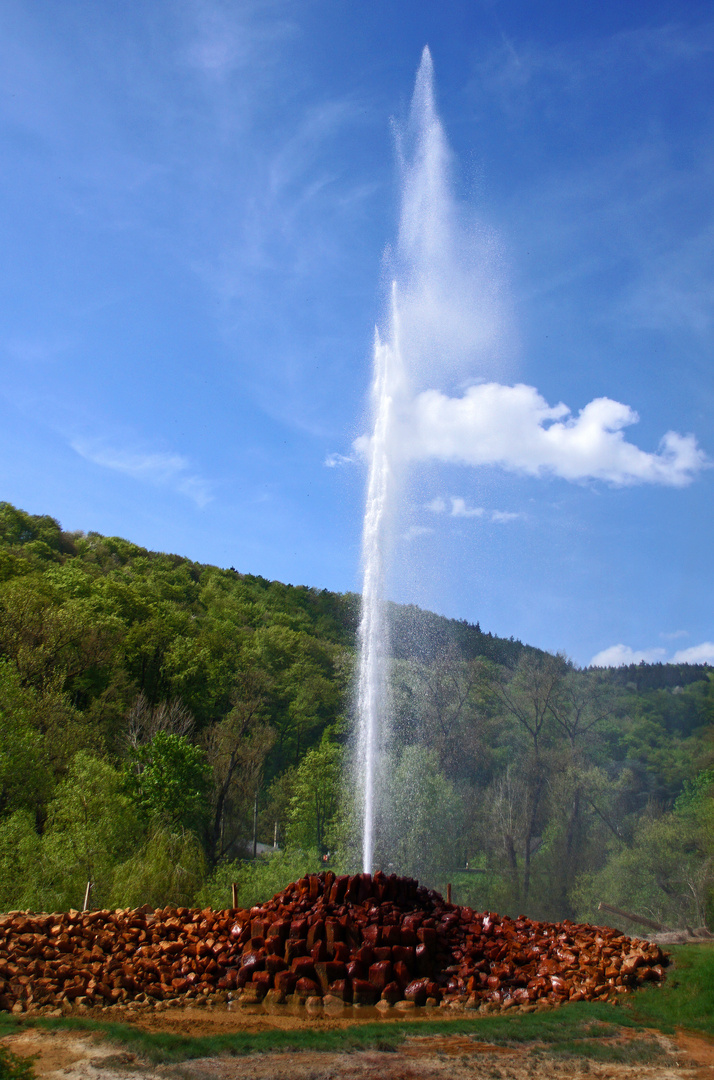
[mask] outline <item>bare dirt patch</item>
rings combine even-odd
[[[447,1080],[532,1080],[547,1075],[558,1080],[714,1080],[714,1066],[704,1061],[712,1046],[701,1047],[701,1040],[687,1036],[682,1044],[670,1043],[666,1063],[632,1065],[573,1060],[556,1060],[541,1050],[504,1048],[481,1043],[466,1036],[415,1036],[396,1050],[375,1050],[346,1053],[322,1053],[309,1051],[251,1054],[240,1057],[217,1057],[192,1060],[176,1065],[153,1065],[142,1062],[136,1055],[122,1051],[88,1034],[43,1031],[35,1029],[4,1038],[3,1042],[21,1056],[36,1055],[37,1076],[49,1080]]]
[[[651,1046],[654,1038],[660,1049],[658,1060],[627,1063],[570,1057],[543,1047],[505,1047],[493,1045],[461,1033],[418,1034],[419,1017],[413,1017],[415,1034],[390,1047],[390,1020],[405,1019],[393,1014],[384,1023],[384,1043],[380,1049],[343,1052],[285,1051],[194,1059],[177,1064],[152,1064],[93,1033],[25,1028],[1,1040],[19,1056],[34,1057],[37,1076],[49,1080],[297,1080],[475,1080],[532,1080],[546,1075],[554,1080],[714,1080],[714,1041],[681,1031],[673,1040],[653,1032],[638,1033],[624,1032],[620,1038],[607,1040],[608,1045]],[[120,1020],[153,1033],[162,1032],[198,1036],[307,1029],[343,1029],[361,1022],[352,1016],[311,1018],[283,1010],[275,1016],[262,1011],[195,1008],[162,1010],[148,1009],[127,1016],[127,1010],[105,1010],[96,1017],[105,1020]],[[365,1010],[364,1021],[374,1022],[375,1010]]]

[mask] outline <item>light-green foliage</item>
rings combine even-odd
[[[316,851],[287,850],[267,853],[254,860],[226,862],[219,865],[211,877],[197,894],[196,901],[199,906],[210,906],[216,909],[228,908],[232,901],[232,882],[238,883],[238,907],[249,908],[268,900],[288,884],[309,873],[315,873],[324,868]]]
[[[207,794],[210,781],[210,771],[204,751],[190,743],[187,737],[160,730],[147,745],[138,747],[133,755],[134,765],[127,774],[126,787],[143,816],[150,820],[154,819],[175,828],[199,828],[206,814]]]
[[[0,813],[5,807],[33,809],[45,799],[51,789],[52,781],[48,765],[45,745],[40,733],[33,725],[32,720],[37,705],[33,691],[22,687],[16,668],[6,661],[0,659]]]
[[[145,841],[131,856],[115,867],[109,907],[134,907],[147,903],[154,907],[194,905],[197,891],[203,885],[207,872],[207,861],[202,846],[193,832],[157,824],[150,832]]]
[[[656,817],[646,817],[637,822],[631,844],[611,845],[611,854],[602,869],[595,873],[581,875],[574,891],[581,916],[593,919],[597,918],[597,904],[601,900],[635,913],[652,917],[668,926],[703,925],[711,915],[714,895],[714,805],[711,770],[707,770],[697,781],[693,782],[671,810]]]
[[[44,910],[47,906],[43,896],[44,878],[42,871],[41,841],[36,831],[32,815],[26,810],[19,810],[6,818],[0,820],[0,910],[27,909]]]
[[[122,776],[108,762],[81,751],[76,754],[66,779],[59,784],[49,807],[48,824],[42,839],[43,870],[54,910],[81,905],[87,881],[95,883],[94,902],[97,907],[112,889],[115,865],[128,856],[140,836],[139,822],[130,800],[122,789]]]
[[[321,743],[305,755],[295,775],[293,791],[288,810],[287,835],[287,846],[294,848],[323,851],[327,849],[330,837],[330,828],[338,808],[342,771],[343,750],[324,736]]]
[[[390,801],[389,821],[385,824],[386,840],[385,849],[400,874],[407,874],[432,887],[443,887],[449,871],[456,865],[458,857],[458,842],[462,809],[459,796],[453,785],[440,770],[436,752],[412,744],[405,748],[392,767],[387,772]]]

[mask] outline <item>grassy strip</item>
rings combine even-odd
[[[561,1058],[565,1057],[604,1063],[635,1064],[651,1064],[666,1059],[666,1052],[653,1037],[643,1037],[623,1042],[589,1040],[585,1039],[570,1043],[568,1042],[550,1047],[547,1053]]]
[[[653,1027],[669,1033],[679,1026],[714,1036],[714,948],[703,946],[684,946],[675,950],[675,964],[662,988],[654,986],[625,999],[615,1008],[605,1003],[578,1003],[552,1011],[413,1021],[382,1021],[326,1030],[319,1025],[295,1031],[272,1030],[192,1037],[178,1034],[146,1032],[130,1025],[103,1022],[81,1017],[51,1018],[0,1014],[0,1036],[17,1029],[19,1024],[51,1029],[60,1028],[95,1032],[152,1061],[172,1062],[206,1056],[300,1050],[335,1053],[369,1049],[396,1050],[408,1036],[466,1034],[481,1042],[512,1046],[539,1045],[551,1053],[575,1055],[610,1061],[650,1059],[656,1048],[643,1042],[615,1045],[614,1041],[628,1029],[635,1031]]]
[[[197,1057],[283,1051],[347,1052],[359,1050],[396,1050],[410,1036],[466,1034],[473,1036],[477,1041],[505,1045],[539,1044],[550,1048],[561,1046],[566,1051],[582,1040],[611,1039],[620,1034],[622,1026],[638,1028],[637,1021],[627,1016],[617,1017],[622,1023],[613,1023],[613,1008],[607,1004],[579,1004],[552,1012],[441,1020],[378,1022],[337,1029],[308,1028],[294,1031],[272,1030],[192,1037],[169,1033],[147,1032],[129,1025],[109,1023],[78,1017],[50,1019],[41,1017],[34,1018],[7,1017],[0,1020],[0,1036],[18,1028],[21,1024],[49,1029],[82,1030],[96,1033],[152,1061],[174,1062]]]
[[[628,1000],[625,1010],[639,1024],[668,1032],[682,1028],[714,1037],[714,946],[706,944],[673,947],[671,950],[674,962],[662,987],[653,986],[640,992]]]

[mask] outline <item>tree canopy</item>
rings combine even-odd
[[[228,902],[232,880],[251,898],[328,856],[335,868],[354,869],[351,827],[356,811],[349,773],[359,599],[197,563],[177,555],[148,551],[124,539],[63,531],[57,521],[0,503],[0,907],[78,907],[89,879],[102,903]],[[714,821],[714,673],[704,665],[636,665],[615,670],[578,670],[568,659],[411,606],[389,605],[392,634],[390,735],[386,747],[389,818],[379,823],[380,860],[439,887],[452,880],[456,897],[477,907],[544,916],[595,918],[599,899],[672,923],[714,920],[712,825]],[[278,854],[250,857],[277,844]]]

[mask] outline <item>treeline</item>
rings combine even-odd
[[[64,908],[80,904],[87,880],[95,882],[95,904],[228,903],[230,881],[239,880],[242,903],[253,903],[329,853],[333,866],[353,866],[353,789],[344,780],[349,748],[359,597],[283,584],[143,549],[122,539],[62,531],[56,520],[0,506],[0,907]],[[379,860],[440,886],[452,880],[458,895],[480,907],[548,916],[593,916],[599,898],[671,922],[701,922],[712,917],[711,775],[714,690],[710,668],[644,664],[614,671],[578,671],[566,660],[410,606],[392,606],[392,716],[382,785],[389,808],[380,824]],[[281,853],[252,861],[251,854],[276,843]]]

